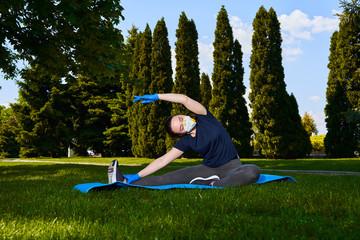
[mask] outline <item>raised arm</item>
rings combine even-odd
[[[160,100],[183,104],[187,109],[196,114],[202,115],[206,115],[207,113],[206,108],[200,103],[196,101],[185,95],[181,94],[169,93],[165,93],[167,94],[158,94]]]
[[[142,103],[150,103],[157,100],[161,100],[168,101],[170,102],[183,104],[187,109],[196,114],[202,115],[206,115],[207,113],[206,108],[200,103],[192,99],[185,95],[181,94],[170,93],[166,93],[164,94],[158,94],[139,96],[133,96],[135,97],[134,102],[142,101]]]

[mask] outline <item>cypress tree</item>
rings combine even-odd
[[[151,54],[152,36],[151,29],[147,23],[145,30],[140,34],[139,34],[134,52],[136,56],[134,60],[132,78],[133,78],[132,93],[131,95],[143,95],[148,93],[151,82]],[[150,112],[150,104],[138,104],[132,104],[128,112],[129,116],[129,129],[132,141],[132,152],[134,156],[139,157],[144,156],[148,152],[152,150],[148,148],[147,136],[147,127],[148,123],[147,118]]]
[[[173,85],[171,59],[171,51],[168,39],[168,33],[164,18],[162,18],[157,24],[154,30],[152,43],[151,64],[151,82],[149,90],[150,94],[159,93],[167,93],[172,91]],[[150,112],[148,117],[147,142],[148,146],[151,150],[146,153],[145,157],[157,157],[164,154],[166,151],[166,133],[163,124],[165,120],[171,113],[171,103],[164,101],[156,101],[150,105]]]
[[[177,40],[175,44],[175,56],[176,60],[175,77],[175,83],[173,88],[173,92],[176,93],[184,94],[200,102],[200,74],[198,57],[199,53],[197,39],[198,41],[198,35],[195,24],[193,20],[189,20],[183,11],[179,19],[178,29],[176,30],[176,34]],[[183,112],[184,110],[183,106],[179,104],[173,104],[172,114],[178,114]]]
[[[201,98],[201,102],[204,107],[209,108],[209,106],[212,96],[212,92],[211,94],[212,88],[210,82],[209,76],[207,74],[203,73],[202,72],[201,79],[200,90]]]
[[[227,92],[228,92],[227,99],[228,106],[227,110],[229,113],[226,128],[230,134],[240,156],[241,157],[251,157],[253,153],[253,148],[250,144],[251,139],[252,131],[251,129],[252,125],[249,119],[249,115],[244,96],[246,89],[243,82],[244,69],[242,63],[242,58],[243,54],[241,50],[241,46],[237,39],[235,40],[233,48],[232,66],[233,70],[231,80],[228,85]]]
[[[175,44],[175,59],[176,57],[175,80],[174,86],[171,92],[182,94],[184,94],[197,101],[201,101],[200,90],[200,74],[198,57],[199,53],[198,46],[198,35],[195,24],[193,20],[189,20],[184,12],[182,12],[179,19],[178,28],[176,31],[177,40]],[[171,114],[188,114],[183,105],[179,104],[172,104],[172,109]],[[175,142],[173,139],[167,138],[166,143],[167,149],[171,149]]]
[[[226,129],[227,126],[227,122],[229,119],[229,108],[232,103],[228,103],[227,101],[229,86],[232,77],[233,41],[233,36],[232,29],[230,25],[227,13],[223,5],[218,14],[216,28],[215,32],[214,51],[213,53],[214,65],[212,76],[213,87],[212,90],[212,98],[210,104],[210,110],[215,117],[223,124]]]
[[[137,121],[137,112],[139,107],[138,104],[133,104],[131,100],[133,97],[134,90],[140,88],[140,81],[138,80],[139,70],[140,49],[141,43],[141,37],[142,33],[140,31],[135,37],[135,46],[133,51],[134,53],[132,59],[132,66],[131,71],[129,75],[129,82],[126,89],[126,95],[128,100],[127,103],[127,116],[128,120],[129,136],[131,140],[131,153],[136,157],[140,156],[137,150],[138,135],[139,127]]]
[[[293,158],[306,155],[311,149],[310,140],[301,124],[301,119],[298,113],[298,107],[294,95],[289,96],[286,90],[286,85],[284,81],[284,71],[282,66],[280,25],[275,12],[271,7],[268,13],[262,5],[257,13],[253,23],[254,33],[252,39],[252,52],[250,60],[251,73],[250,76],[250,83],[251,91],[249,98],[251,102],[253,127],[255,134],[257,146],[255,146],[261,153],[267,157],[278,158]]]
[[[360,105],[360,59],[359,55],[360,49],[360,38],[359,34],[360,30],[359,21],[360,21],[359,12],[360,7],[358,2],[354,1],[350,3],[342,1],[343,12],[340,16],[339,32],[334,32],[331,38],[330,54],[328,67],[330,70],[328,80],[328,84],[326,96],[327,98],[327,104],[325,108],[326,119],[326,123],[328,131],[324,141],[326,152],[333,157],[352,157],[355,150],[359,150],[360,146],[360,132],[359,125],[357,118],[353,118],[354,114],[356,115]]]
[[[223,5],[217,17],[217,24],[215,32],[214,50],[213,54],[214,58],[214,68],[212,78],[213,83],[212,96],[210,104],[210,110],[213,114],[223,125],[230,134],[239,154],[242,156],[252,156],[252,147],[250,146],[251,134],[252,134],[246,102],[243,96],[246,90],[243,81],[244,69],[242,63],[242,57],[243,55],[240,43],[236,40],[234,43],[232,29],[230,25],[227,13]]]

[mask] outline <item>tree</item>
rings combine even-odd
[[[163,17],[157,24],[154,30],[152,42],[151,63],[151,81],[149,89],[149,93],[166,93],[171,92],[173,85],[171,59],[171,51],[168,39],[168,33],[164,19]],[[156,101],[150,105],[150,112],[148,116],[147,140],[147,144],[151,151],[146,152],[146,157],[157,157],[166,153],[166,134],[163,123],[167,117],[171,114],[171,103],[163,101]]]
[[[0,158],[6,158],[10,157],[11,158],[19,157],[20,145],[16,138],[19,132],[18,123],[14,115],[12,108],[7,108],[6,110],[4,106],[0,106]]]
[[[217,23],[215,31],[215,36],[213,57],[214,61],[214,67],[212,75],[213,88],[212,89],[212,99],[210,103],[210,110],[212,113],[226,129],[226,123],[229,119],[229,114],[228,112],[230,104],[233,104],[227,102],[227,98],[229,94],[228,91],[230,87],[229,84],[231,80],[232,76],[233,48],[233,36],[232,29],[230,25],[227,13],[223,5],[218,14],[217,19]]]
[[[202,72],[201,79],[200,89],[201,101],[202,105],[206,107],[207,108],[209,108],[209,106],[212,96],[212,88],[210,82],[209,76],[207,74],[203,73]]]
[[[132,93],[131,95],[142,95],[147,94],[151,83],[151,63],[152,41],[152,35],[151,30],[148,24],[147,24],[144,32],[140,33],[136,41],[136,46],[134,51],[134,55],[132,71],[131,77],[132,79],[131,85]],[[132,144],[132,152],[134,156],[138,157],[145,156],[145,154],[151,151],[148,144],[146,139],[148,134],[147,129],[148,123],[147,118],[150,112],[150,104],[138,104],[132,104],[128,110],[129,128],[129,132],[131,136]]]
[[[318,132],[316,124],[313,118],[306,112],[305,113],[301,120],[303,126],[306,131],[309,135],[310,136],[312,136],[313,132],[316,136],[318,133]]]
[[[243,55],[240,44],[236,39],[234,43],[232,29],[230,25],[227,13],[223,5],[217,17],[217,24],[215,32],[214,50],[213,54],[214,58],[214,68],[212,78],[213,83],[212,94],[212,98],[210,102],[210,110],[214,115],[223,125],[230,134],[240,156],[252,156],[252,148],[250,145],[252,131],[245,99],[244,100],[245,88],[243,81],[244,69],[242,63],[242,57]]]
[[[41,65],[51,73],[56,73],[67,79],[71,79],[82,71],[105,75],[112,72],[114,68],[120,67],[119,63],[113,60],[116,52],[109,51],[109,46],[120,46],[119,36],[121,36],[120,30],[113,27],[118,24],[123,17],[121,13],[123,9],[118,1],[108,0],[98,2],[90,1],[86,2],[78,0],[69,2],[65,0],[57,1],[21,0],[19,1],[4,1],[0,7],[1,16],[0,53],[0,67],[5,73],[7,77],[14,77],[16,73],[16,67],[15,63],[17,59],[25,59],[31,66]]]
[[[175,77],[175,82],[173,87],[172,92],[186,95],[195,100],[201,101],[200,90],[200,74],[198,57],[199,53],[198,46],[198,35],[195,24],[193,20],[189,20],[184,12],[182,12],[179,19],[178,28],[176,31],[177,40],[175,44],[175,56],[176,60]],[[171,114],[188,114],[185,108],[180,104],[172,104],[172,109]],[[166,143],[167,149],[171,149],[175,142],[173,139],[167,138]]]
[[[241,157],[251,157],[253,154],[253,148],[250,144],[251,140],[251,136],[253,133],[251,129],[252,125],[249,119],[249,115],[248,110],[244,96],[246,89],[243,82],[244,69],[242,63],[242,56],[243,56],[240,43],[236,39],[233,46],[232,69],[232,75],[231,80],[228,84],[227,89],[227,103],[228,119],[226,125],[226,129],[230,134],[240,156]]]
[[[200,102],[200,74],[198,57],[199,53],[197,39],[198,41],[198,35],[195,24],[193,20],[189,20],[183,11],[179,19],[178,29],[176,30],[176,34],[177,40],[175,44],[175,56],[176,60],[175,77],[175,83],[173,88],[173,92],[178,93],[184,94]],[[172,114],[178,114],[184,111],[184,107],[179,104],[173,104]]]
[[[360,21],[359,12],[360,6],[358,1],[346,2],[348,1],[340,1],[344,10],[340,17],[339,31],[334,33],[331,38],[330,54],[328,67],[330,70],[328,80],[328,85],[326,94],[327,100],[327,104],[325,108],[326,119],[326,123],[328,131],[325,140],[325,147],[328,154],[333,157],[353,157],[354,151],[359,149],[360,141],[360,131],[357,123],[352,117],[360,105],[360,96],[359,92],[360,80],[360,59],[359,55],[360,49],[360,27],[358,23]]]
[[[252,52],[250,60],[250,69],[251,67],[250,82],[251,91],[249,98],[251,102],[253,127],[257,144],[257,147],[264,156],[274,158],[294,158],[304,156],[311,151],[311,145],[309,137],[302,126],[297,103],[295,97],[286,93],[286,85],[284,79],[284,71],[282,66],[280,25],[275,12],[272,8],[267,12],[264,7],[260,7],[253,22],[254,33],[252,39]]]
[[[19,125],[19,133],[16,139],[21,145],[20,155],[24,157],[35,157],[39,156],[56,157],[64,156],[69,145],[69,141],[71,132],[66,125],[64,114],[70,105],[69,99],[63,96],[60,90],[64,87],[61,83],[61,79],[55,75],[49,76],[47,70],[43,71],[42,67],[38,65],[30,69],[23,70],[22,75],[23,81],[18,82],[20,88],[19,93],[19,103],[13,104],[12,108]]]
[[[6,72],[8,77],[14,76],[15,70],[10,67],[16,59],[25,59],[28,63],[28,68],[22,71],[23,81],[19,83],[21,90],[21,104],[14,106],[15,113],[25,119],[18,119],[21,126],[19,137],[24,144],[22,148],[22,155],[33,156],[43,155],[62,156],[71,143],[78,144],[81,154],[86,154],[87,146],[92,146],[98,151],[103,151],[103,134],[92,129],[86,132],[80,132],[86,128],[86,124],[96,124],[98,130],[110,127],[109,125],[99,127],[102,110],[106,111],[107,99],[103,97],[109,93],[100,91],[109,88],[109,81],[114,81],[124,69],[123,46],[123,39],[120,30],[113,27],[123,18],[121,14],[123,9],[117,1],[105,0],[100,2],[68,1],[33,1],[23,0],[15,2],[9,2],[1,5],[2,23],[1,46],[3,50],[7,40],[15,51],[0,51],[4,56],[6,64],[1,64],[1,68]],[[80,94],[78,89],[86,89],[85,85],[99,88],[89,92],[83,92],[82,98],[76,99]],[[87,83],[80,87],[78,82],[83,79],[92,80]],[[101,92],[100,96],[95,96],[94,92]],[[94,134],[89,135],[91,130]],[[60,143],[55,144],[56,140]]]

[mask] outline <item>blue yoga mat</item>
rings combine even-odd
[[[96,183],[85,183],[76,185],[73,189],[78,190],[83,193],[87,193],[91,190],[111,190],[121,188],[135,188],[154,189],[158,190],[175,189],[222,189],[222,187],[218,187],[205,185],[183,184],[162,185],[160,186],[144,186],[129,184],[121,182],[116,182],[109,184],[94,182]],[[268,182],[277,181],[281,181],[296,182],[296,180],[289,176],[281,176],[275,175],[261,174],[258,181],[253,184],[260,184]]]

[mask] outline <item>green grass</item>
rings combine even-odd
[[[72,189],[76,184],[88,182],[107,182],[106,166],[42,163],[0,162],[0,239],[213,239],[360,239],[359,223],[360,219],[360,176],[335,175],[283,174],[293,176],[298,183],[279,182],[219,190],[185,190],[181,189],[161,191],[132,189],[122,189],[113,191],[91,192],[86,195]],[[249,160],[245,162],[258,164],[262,168],[279,168],[294,169],[314,166],[318,170],[343,170],[356,171],[360,166],[360,160],[301,160],[297,162],[292,160]],[[123,173],[137,173],[143,166],[121,166]],[[174,165],[157,172],[160,174],[177,169]],[[111,159],[96,159],[96,162],[107,161]],[[127,164],[134,163],[134,159],[129,159]],[[351,167],[344,167],[347,163]],[[263,173],[275,174],[267,171]],[[334,161],[334,165],[328,162]]]

